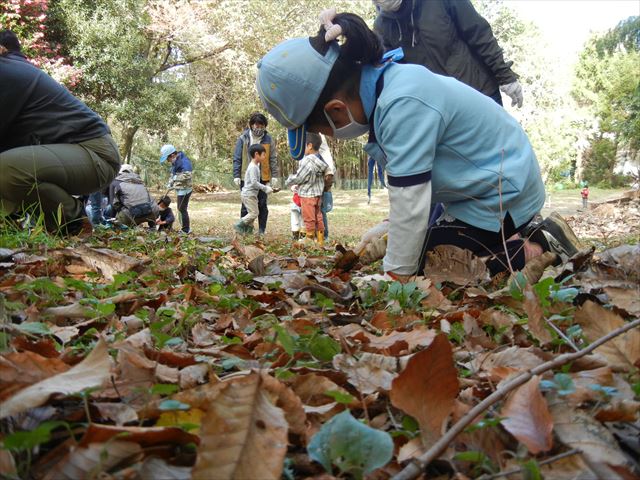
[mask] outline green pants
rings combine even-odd
[[[106,135],[76,144],[59,144],[37,145],[14,148],[0,153],[0,213],[7,215],[26,209],[35,208],[43,213],[46,227],[52,231],[85,216],[83,200],[73,197],[89,194],[102,189],[109,185],[119,171],[120,157],[117,146],[110,135]],[[62,215],[57,214],[60,209]]]

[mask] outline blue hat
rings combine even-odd
[[[175,147],[170,144],[166,144],[162,146],[160,151],[161,155],[160,159],[160,163],[164,163],[167,160],[168,156],[177,151]]]
[[[316,104],[339,55],[339,47],[336,41],[330,43],[324,56],[312,46],[308,38],[296,38],[282,42],[267,53],[257,64],[258,71],[256,83],[257,91],[266,110],[281,124],[289,129],[288,137],[291,156],[297,160],[303,158],[305,147],[306,129],[305,122]]]

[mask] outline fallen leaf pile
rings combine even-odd
[[[594,204],[587,210],[575,215],[567,217],[568,222],[578,237],[591,240],[600,245],[609,245],[613,239],[635,237],[636,241],[640,234],[640,197],[623,202]]]
[[[507,382],[566,353],[575,352],[640,317],[640,247],[625,245],[601,252],[583,251],[556,268],[546,258],[529,271],[490,279],[475,264],[457,263],[454,276],[438,269],[452,263],[432,258],[433,278],[420,277],[407,284],[388,281],[371,266],[336,270],[333,252],[278,245],[226,243],[216,238],[187,238],[129,232],[97,234],[89,244],[0,250],[0,475],[4,478],[39,479],[170,479],[391,478],[444,440],[447,448],[426,466],[425,478],[477,478],[515,471],[509,478],[597,479],[638,478],[639,468],[640,328],[631,329],[572,362],[541,373],[509,391]],[[497,391],[501,399],[472,417],[460,434],[450,439],[446,433],[472,409]],[[440,251],[438,259],[454,258],[458,253]]]

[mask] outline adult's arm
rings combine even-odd
[[[243,140],[241,135],[237,141],[234,151],[233,158],[233,178],[241,178],[242,164],[242,158]]]
[[[270,156],[269,160],[270,170],[272,178],[279,178],[279,166],[277,160],[277,151],[275,142],[272,136],[269,134],[270,140]]]
[[[481,59],[493,73],[500,85],[511,83],[516,81],[518,77],[511,69],[513,62],[506,62],[502,50],[497,41],[488,22],[476,11],[470,0],[445,0],[446,7],[461,36],[475,55]]]

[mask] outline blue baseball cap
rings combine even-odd
[[[264,108],[281,124],[288,129],[289,152],[294,159],[299,160],[304,156],[306,133],[306,121],[316,104],[339,54],[339,45],[334,41],[330,43],[324,55],[315,49],[308,38],[296,38],[282,42],[267,53],[257,64],[257,71],[256,87]]]
[[[177,151],[175,147],[170,144],[166,144],[162,146],[160,151],[161,155],[160,159],[160,163],[164,163],[167,160],[168,156]]]

